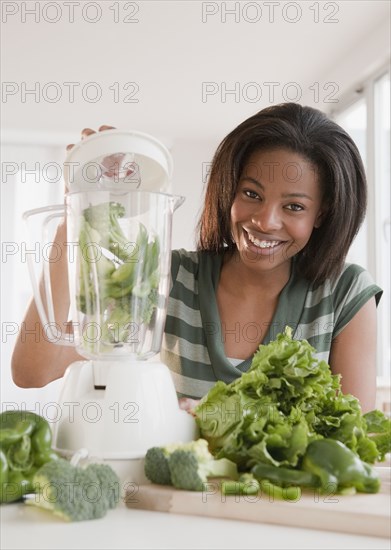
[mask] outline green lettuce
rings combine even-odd
[[[341,441],[363,460],[370,463],[383,460],[386,453],[390,451],[390,430],[391,422],[380,410],[363,415],[358,399],[349,394],[343,394],[340,383],[340,376],[332,374],[330,367],[325,361],[316,359],[314,348],[305,340],[293,340],[291,328],[287,328],[267,345],[261,345],[255,354],[250,369],[229,385],[219,380],[195,409],[196,420],[200,430],[200,436],[208,441],[211,452],[218,458],[227,458],[237,463],[241,469],[248,469],[260,462],[276,466],[299,467],[309,444],[316,439],[329,438]]]

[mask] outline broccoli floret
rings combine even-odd
[[[144,471],[147,478],[153,483],[165,485],[172,485],[171,476],[168,463],[168,457],[177,449],[184,445],[180,443],[176,443],[158,447],[156,446],[149,449],[146,454],[144,464]]]
[[[238,475],[236,464],[227,459],[216,460],[209,451],[207,441],[202,439],[185,443],[180,443],[159,447],[154,447],[148,450],[145,459],[144,471],[148,479],[154,483],[172,485],[177,488],[189,490],[199,491],[203,490],[204,485],[209,477],[227,477],[233,479],[237,479]]]
[[[226,477],[232,479],[237,479],[238,474],[236,464],[225,458],[219,459],[215,459],[208,449],[208,444],[206,440],[202,439],[190,443],[187,448],[179,449],[173,452],[168,459],[172,482],[174,487],[181,489],[197,491],[202,491],[209,477]]]
[[[109,508],[113,508],[119,499],[119,479],[110,466],[106,465],[91,464],[84,468],[73,466],[65,458],[44,464],[36,473],[33,482],[36,493],[35,498],[28,500],[27,502],[49,511],[67,521],[80,521],[100,518],[106,515]]]
[[[120,488],[119,479],[117,475],[114,471],[109,465],[105,464],[89,464],[85,470],[87,472],[89,471],[94,473],[98,477],[102,491],[102,495],[106,500],[108,508],[111,509],[115,508],[119,501],[120,493]]]

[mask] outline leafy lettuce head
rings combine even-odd
[[[342,393],[339,376],[332,374],[329,365],[315,356],[315,349],[305,340],[293,340],[291,327],[286,327],[285,332],[277,335],[275,340],[266,345],[261,345],[255,354],[249,370],[229,385],[219,380],[195,409],[196,420],[202,437],[208,441],[211,452],[217,456],[229,458],[243,468],[248,468],[258,462],[295,467],[299,466],[310,442],[322,438],[332,438],[341,441],[364,460],[371,463],[383,459],[390,445],[389,440],[391,422],[378,411],[375,419],[374,414],[362,415],[359,401],[351,395]],[[367,416],[370,423],[372,434],[368,432]]]

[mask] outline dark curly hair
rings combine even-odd
[[[311,162],[317,171],[326,207],[321,226],[314,229],[308,243],[296,256],[296,267],[301,275],[314,282],[322,282],[328,278],[334,278],[341,271],[349,248],[365,216],[367,200],[367,188],[364,168],[358,149],[350,136],[338,125],[319,110],[294,103],[285,103],[266,108],[247,119],[226,136],[217,149],[213,159],[206,190],[204,207],[198,223],[198,250],[217,252],[224,250],[234,250],[236,246],[231,237],[231,207],[235,197],[239,180],[246,162],[254,151],[275,148],[283,148],[299,154]]]

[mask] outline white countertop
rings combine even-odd
[[[89,549],[93,550],[110,549],[217,549],[297,549],[354,550],[368,549],[375,550],[390,549],[390,540],[386,538],[359,536],[325,531],[286,527],[241,521],[219,519],[128,509],[121,503],[115,510],[109,511],[105,518],[90,521],[69,523],[63,521],[48,512],[20,503],[0,505],[1,531],[0,546],[2,550]]]

